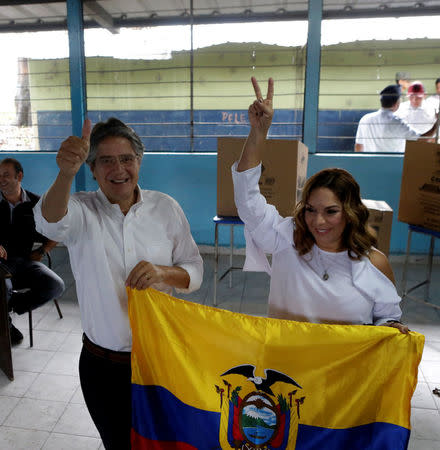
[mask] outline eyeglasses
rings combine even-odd
[[[102,166],[107,168],[114,167],[119,159],[121,166],[128,167],[132,167],[139,158],[137,155],[129,154],[123,154],[116,156],[102,156],[97,159],[97,163]]]

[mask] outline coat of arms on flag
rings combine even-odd
[[[395,329],[386,327],[312,324],[244,315],[177,299],[152,289],[144,291],[129,290],[129,313],[133,334],[132,363],[132,396],[133,412],[132,445],[133,450],[150,449],[202,450],[239,449],[247,450],[318,449],[334,450],[349,449],[399,450],[407,448],[410,432],[410,401],[417,382],[417,370],[423,349],[424,337],[418,333],[402,334]]]
[[[223,388],[216,385],[216,392],[220,395],[221,419],[224,424],[220,426],[220,430],[227,429],[227,437],[219,435],[222,448],[227,448],[228,444],[232,449],[252,448],[263,448],[283,450],[294,446],[300,412],[300,406],[304,401],[301,386],[286,374],[270,369],[265,370],[265,377],[255,376],[255,365],[245,364],[230,369],[222,374]],[[275,383],[288,384],[290,392],[285,396],[281,393],[275,394],[271,388]],[[228,378],[235,378],[239,384],[235,386],[227,381]],[[242,386],[245,381],[249,381],[255,386]],[[238,378],[232,375],[240,375],[246,379]]]

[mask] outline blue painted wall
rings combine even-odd
[[[159,190],[173,196],[181,205],[189,220],[194,238],[198,244],[214,245],[214,228],[212,218],[216,212],[216,182],[217,174],[215,153],[202,154],[168,153],[146,153],[141,167],[140,184],[143,188]],[[342,167],[351,172],[360,184],[363,197],[373,199],[386,201],[394,210],[394,214],[391,245],[391,253],[403,253],[406,247],[407,225],[397,221],[397,215],[400,191],[400,183],[403,164],[403,155],[310,154],[308,175],[327,167]],[[24,187],[40,195],[50,186],[57,173],[55,153],[5,153],[3,157],[13,156],[23,164],[25,174],[23,183]],[[422,236],[415,236],[413,243],[413,253],[426,253],[428,248],[427,239]],[[229,227],[220,227],[220,243],[227,244],[229,237]],[[87,168],[86,173],[86,190],[96,189],[96,184]],[[239,226],[235,237],[239,245],[244,246],[242,231]]]
[[[188,110],[181,111],[161,110],[131,110],[129,111],[89,111],[88,116],[93,122],[104,121],[113,116],[131,125],[142,139],[147,151],[180,152],[191,152],[190,129],[190,114]],[[247,110],[194,110],[194,140],[193,147],[195,152],[217,152],[217,136],[247,136],[249,128],[247,121]],[[318,148],[320,152],[352,152],[354,148],[354,139],[360,118],[372,110],[350,110],[320,110],[318,114]],[[47,151],[56,151],[64,138],[71,133],[71,112],[53,111],[37,111],[38,123],[39,149]],[[279,109],[275,111],[274,117],[270,132],[271,138],[301,139],[303,115],[303,111],[298,109],[288,110]]]

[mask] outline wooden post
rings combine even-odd
[[[5,280],[11,276],[4,266],[0,264],[0,367],[11,381],[14,379],[13,370],[11,349],[10,334],[9,318],[6,294],[6,287]]]
[[[18,58],[18,66],[17,89],[15,98],[16,114],[16,125],[20,127],[28,127],[32,126],[31,104],[30,95],[28,60],[27,58]]]

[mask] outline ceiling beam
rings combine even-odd
[[[391,7],[382,9],[372,8],[345,10],[323,10],[323,19],[344,19],[398,17],[419,16],[435,16],[440,15],[440,6],[425,6],[417,8]],[[286,21],[307,20],[307,11],[299,11],[293,12],[285,11],[270,13],[254,13],[249,10],[243,13],[235,14],[211,14],[195,15],[193,21],[194,25],[201,24],[276,21]],[[147,17],[141,18],[112,18],[112,28],[116,30],[122,27],[137,27],[175,25],[190,25],[191,19],[189,15],[169,16],[161,16],[153,14]],[[62,30],[67,29],[67,20],[54,21],[37,19],[31,23],[11,22],[0,24],[0,32],[16,32]],[[109,30],[109,27],[99,24],[94,20],[87,20],[83,23],[85,28],[95,28],[103,26]],[[91,2],[85,0],[84,5]]]
[[[6,1],[0,0],[0,6],[8,6],[29,5],[35,4],[54,3],[65,3],[65,1],[61,0],[24,0],[10,1]]]
[[[95,1],[84,1],[83,4],[84,10],[84,14],[93,16],[93,18],[101,27],[106,29],[113,34],[118,34],[120,29],[115,27],[113,18],[106,10]]]

